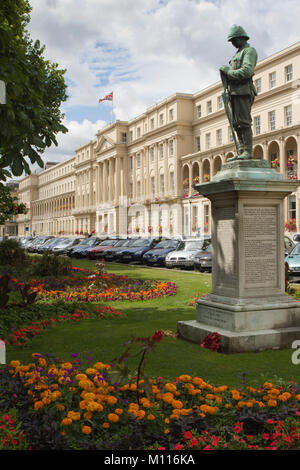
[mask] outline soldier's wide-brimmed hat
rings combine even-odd
[[[248,35],[242,26],[241,26],[234,24],[230,29],[227,37],[228,41],[230,41],[235,38],[238,37],[243,37],[247,39],[249,39],[249,37]]]

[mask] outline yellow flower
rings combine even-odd
[[[113,405],[117,403],[117,398],[111,395],[110,395],[106,397],[106,400],[109,405]]]
[[[71,425],[72,423],[72,419],[68,418],[64,418],[62,421],[62,424],[68,426],[66,425]]]
[[[34,409],[37,410],[43,407],[44,405],[43,401],[36,401],[34,404]]]
[[[58,404],[56,408],[57,408],[58,411],[63,411],[65,408],[66,407],[62,404]]]
[[[93,415],[93,413],[91,412],[85,412],[83,415],[84,418],[89,420],[92,419]]]
[[[111,425],[107,422],[104,422],[102,425],[102,426],[104,429],[108,429],[110,426]]]
[[[155,416],[153,414],[149,414],[148,416],[147,414],[147,419],[151,421],[154,420],[155,420]]]
[[[263,384],[263,388],[267,389],[269,390],[273,388],[273,384],[268,382],[266,382]]]
[[[182,374],[184,375],[180,375],[179,378],[179,380],[183,382],[188,382],[192,380],[190,376],[188,375]]]
[[[164,428],[164,434],[166,434],[170,433],[170,429],[166,428],[165,430]]]
[[[83,426],[82,429],[82,433],[86,434],[86,435],[90,434],[92,430],[90,426]]]
[[[136,412],[136,418],[139,420],[143,419],[145,415],[146,414],[144,410],[140,410]]]
[[[72,420],[76,421],[80,420],[80,412],[70,411],[69,411],[67,415],[67,417],[71,419]]]
[[[115,423],[119,421],[119,417],[118,415],[114,413],[110,413],[108,416],[108,420]]]
[[[172,403],[173,408],[178,409],[182,408],[183,407],[183,403],[179,400],[173,400]]]
[[[15,368],[20,366],[21,365],[20,361],[16,360],[12,360],[11,362],[10,360],[10,366]]]
[[[116,408],[115,411],[115,413],[119,415],[123,414],[123,410],[119,408]]]
[[[273,399],[269,399],[271,400],[268,400],[268,406],[271,407],[276,407],[277,405],[277,401]]]
[[[167,383],[165,386],[165,389],[169,392],[175,393],[177,390],[176,386],[175,385],[171,383]]]

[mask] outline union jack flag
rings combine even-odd
[[[112,92],[108,94],[104,96],[105,97],[99,99],[99,103],[105,100],[112,101],[113,99],[113,92]]]

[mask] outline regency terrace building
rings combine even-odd
[[[19,201],[26,203],[29,209],[28,213],[17,217],[19,235],[32,234],[69,235],[94,233],[98,235],[122,235],[133,234],[141,236],[158,235],[171,236],[176,234],[201,236],[210,233],[210,202],[193,189],[193,183],[209,181],[234,152],[234,144],[222,100],[222,84],[219,82],[193,94],[177,93],[147,109],[144,113],[129,121],[117,121],[98,131],[94,139],[77,149],[72,157],[60,163],[48,166],[40,173],[27,176],[19,182]],[[256,66],[254,80],[258,93],[252,108],[254,157],[269,160],[275,168],[287,178],[296,179],[300,144],[300,42],[293,45],[262,60]],[[285,220],[297,218],[297,230],[300,231],[300,220],[298,211],[300,191],[285,199]]]

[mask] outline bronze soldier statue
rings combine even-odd
[[[253,154],[252,143],[253,139],[252,128],[251,108],[257,93],[252,79],[257,61],[257,53],[255,49],[248,44],[249,36],[241,26],[234,25],[230,28],[228,39],[238,50],[229,63],[229,66],[224,65],[220,67],[221,76],[224,87],[223,99],[226,100],[227,95],[231,110],[230,111],[224,102],[225,107],[237,147],[237,155],[227,160],[245,159],[249,159],[253,158]],[[236,132],[238,139],[234,136],[234,131]]]

